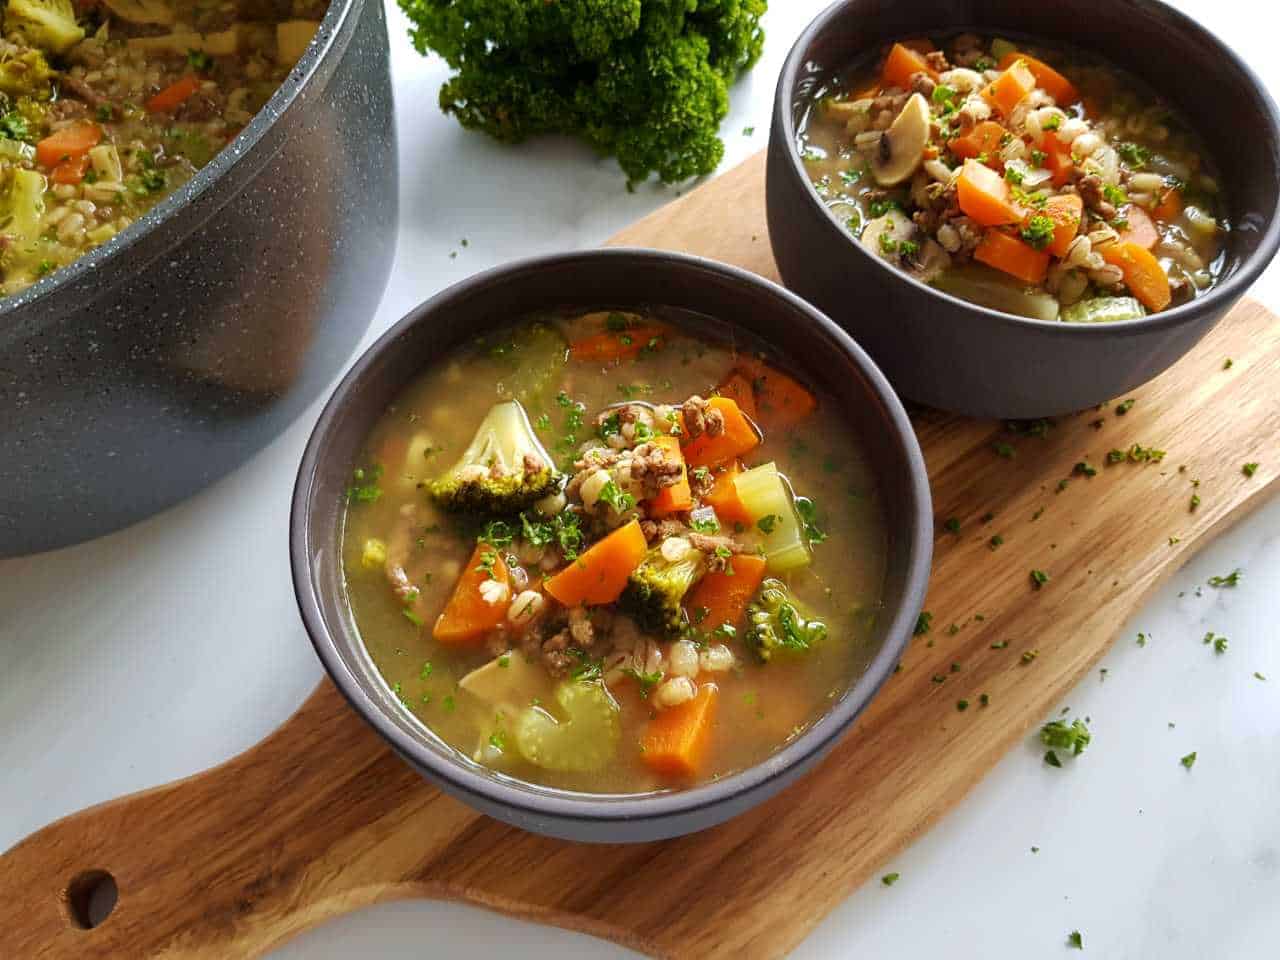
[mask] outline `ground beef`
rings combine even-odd
[[[951,65],[948,60],[946,54],[942,51],[931,51],[925,55],[926,61],[931,69],[938,73],[942,73],[951,69]]]
[[[715,483],[715,478],[709,469],[701,468],[696,468],[688,472],[688,479],[692,494],[699,499],[704,498],[713,490]]]
[[[727,568],[733,556],[742,553],[745,548],[730,537],[721,535],[710,535],[693,532],[689,532],[684,535],[693,547],[707,555],[709,569],[716,571],[722,571]]]
[[[927,98],[931,97],[936,86],[935,82],[924,70],[911,75],[909,85],[910,90],[914,93],[919,93]]]
[[[1116,215],[1116,207],[1106,200],[1103,181],[1098,175],[1090,174],[1080,178],[1077,187],[1086,207],[1094,212],[1103,220],[1112,220]]]
[[[71,73],[66,73],[61,79],[60,86],[62,91],[82,101],[95,108],[107,101],[82,79]]]
[[[640,522],[641,529],[648,542],[661,541],[674,536],[685,536],[688,532],[688,528],[682,523],[676,520],[657,520],[647,519]]]
[[[704,434],[711,437],[719,436],[724,430],[723,414],[719,411],[708,407],[706,401],[699,396],[694,395],[684,402],[681,408],[684,420],[685,434],[690,441]]]
[[[640,485],[643,491],[643,499],[649,499],[655,496],[664,488],[675,485],[679,480],[683,471],[682,463],[671,457],[665,448],[651,443],[645,443],[635,448],[630,461],[630,474],[633,481]]]
[[[599,469],[607,469],[617,464],[623,456],[620,452],[596,448],[585,454],[573,464],[574,473],[566,485],[564,492],[567,498],[571,499],[577,496],[584,481]]]

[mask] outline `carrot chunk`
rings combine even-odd
[[[38,142],[36,146],[36,154],[38,162],[47,167],[55,167],[62,163],[85,155],[102,140],[103,130],[98,124],[87,121],[78,121],[51,134]]]
[[[646,541],[638,521],[633,519],[590,547],[567,566],[545,581],[545,590],[564,606],[597,605],[616,601],[625,588],[630,575],[642,561],[647,551]]]
[[[1017,224],[1025,218],[1026,211],[1013,201],[1009,185],[1000,174],[972,159],[965,162],[957,182],[959,206],[964,213],[983,226],[995,226]]]
[[[1168,277],[1155,256],[1146,248],[1136,243],[1123,241],[1116,243],[1103,244],[1095,248],[1107,262],[1119,267],[1123,273],[1125,282],[1134,296],[1153,312],[1158,312],[1168,307],[1172,299]]]
[[[1009,116],[1023,99],[1036,88],[1036,79],[1026,64],[1024,58],[1018,58],[995,79],[990,85],[983,89],[982,96],[1004,116]]]
[[[661,326],[641,326],[617,331],[605,331],[577,341],[570,346],[570,358],[576,361],[613,362],[633,357],[646,349],[655,350],[663,346],[667,331]]]
[[[711,631],[725,623],[737,628],[744,617],[747,605],[755,595],[765,575],[767,564],[765,558],[750,554],[740,554],[732,559],[733,573],[714,571],[705,574],[689,594],[686,604],[691,621],[704,631]]]
[[[1120,241],[1125,242],[1133,242],[1149,250],[1156,246],[1160,239],[1158,230],[1150,215],[1140,207],[1135,204],[1130,204],[1125,210],[1122,215],[1127,222],[1127,226],[1120,234]]]
[[[649,724],[641,740],[642,759],[649,768],[664,776],[688,778],[697,774],[707,747],[718,699],[718,687],[713,683],[704,682],[700,684],[695,698],[680,705],[661,711]]]
[[[661,489],[657,496],[648,501],[649,512],[651,516],[662,517],[691,509],[693,501],[687,470],[677,436],[661,436],[655,438],[650,442],[666,451],[667,458],[677,460],[681,466],[681,474],[676,484]]]
[[[1060,187],[1069,181],[1075,164],[1068,148],[1064,145],[1053,135],[1047,135],[1042,144],[1042,151],[1044,155],[1043,168],[1051,172],[1053,185]]]
[[[1184,210],[1184,201],[1181,191],[1176,188],[1170,188],[1162,194],[1159,202],[1152,212],[1153,216],[1160,221],[1169,222],[1177,218]]]
[[[1002,125],[993,121],[984,121],[979,123],[966,135],[954,138],[949,144],[950,152],[963,159],[990,157],[997,156],[1008,133]]]
[[[56,165],[50,174],[50,180],[55,183],[66,184],[77,184],[83,181],[91,160],[87,154],[69,158]]]
[[[793,378],[752,357],[742,357],[739,362],[739,368],[752,384],[755,408],[755,413],[744,410],[766,430],[778,429],[785,430],[797,425],[809,417],[818,405],[816,399],[810,391]]]
[[[1022,61],[1035,79],[1036,84],[1052,97],[1059,106],[1067,106],[1075,103],[1081,98],[1073,83],[1051,66],[1029,55],[1014,51],[1005,55],[998,64],[999,69],[1005,70],[1018,61]]]
[[[754,519],[739,496],[735,479],[743,472],[741,464],[736,461],[731,461],[713,469],[714,485],[711,490],[703,499],[704,503],[713,507],[719,520],[723,523],[731,524],[738,523],[751,524]]]
[[[482,639],[484,634],[500,625],[505,618],[511,597],[509,572],[498,550],[486,543],[478,543],[454,588],[451,597],[434,625],[433,636],[438,642],[450,646],[472,646]],[[491,603],[484,596],[482,585],[490,580],[508,588],[500,593],[501,601]]]
[[[719,395],[733,399],[744,413],[753,419],[757,417],[756,402],[751,377],[740,370],[734,369],[716,389]]]
[[[1015,277],[1029,284],[1039,284],[1045,279],[1050,259],[1048,252],[1037,250],[1028,244],[999,230],[988,230],[974,253],[974,259]]]
[[[910,79],[913,74],[924,71],[935,82],[940,75],[929,66],[923,54],[901,43],[895,43],[887,56],[881,75],[882,86],[886,88],[895,87],[905,90],[910,90]]]
[[[1050,254],[1060,259],[1065,257],[1071,244],[1079,232],[1083,211],[1083,201],[1079,194],[1066,194],[1048,198],[1041,212],[1054,222],[1054,232],[1052,240],[1046,248]]]
[[[145,103],[146,111],[153,113],[172,112],[193,95],[200,88],[201,79],[194,75],[186,75],[163,89],[148,99]]]
[[[727,397],[713,397],[707,401],[708,407],[720,411],[724,420],[724,428],[721,433],[713,437],[705,433],[687,443],[683,448],[686,463],[691,466],[714,466],[734,459],[741,456],[757,446],[761,439],[755,427],[745,416],[734,401]]]

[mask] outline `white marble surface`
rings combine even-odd
[[[1080,929],[1089,955],[1118,958],[1275,957],[1280,930],[1280,596],[1280,502],[1273,502],[1205,551],[1132,617],[1106,660],[1106,682],[1093,674],[1067,700],[1074,713],[1091,715],[1096,739],[1087,755],[1064,770],[1047,769],[1032,742],[1013,752],[945,821],[886,868],[902,873],[891,890],[871,881],[828,917],[794,955],[1021,958],[1059,955],[1069,930]],[[294,471],[315,410],[247,466],[188,503],[121,534],[78,548],[0,565],[0,850],[54,818],[93,803],[201,770],[250,746],[277,725],[313,687],[321,672],[297,619],[288,576],[285,533]],[[404,20],[391,10],[404,185],[399,260],[370,338],[417,302],[462,276],[521,255],[594,244],[671,196],[654,187],[627,194],[613,165],[567,143],[508,150],[462,132],[434,109],[441,67],[414,54],[404,37]],[[305,935],[274,954],[281,960],[497,953],[517,946],[529,958],[632,956],[612,945],[450,904],[410,903],[374,907]],[[723,127],[731,164],[764,144],[775,76],[791,40],[826,0],[773,0],[765,60],[733,92],[733,112]],[[1181,4],[1216,29],[1280,91],[1280,66],[1269,50],[1280,16],[1249,0],[1185,1]],[[1195,593],[1196,586],[1238,566],[1245,571],[1239,588]],[[1280,269],[1271,269],[1254,293],[1280,308]],[[1230,637],[1229,653],[1214,657],[1199,640],[1210,629]],[[1191,749],[1199,753],[1193,772],[1177,763]],[[1144,649],[1133,642],[1138,630],[1154,637]]]

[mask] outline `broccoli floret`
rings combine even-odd
[[[470,444],[460,459],[446,474],[428,484],[428,491],[442,508],[453,511],[509,516],[516,514],[557,490],[561,477],[554,468],[552,459],[537,438],[522,405],[516,401],[507,401],[493,406],[483,420]]]
[[[682,605],[685,595],[706,569],[706,555],[690,547],[674,560],[669,560],[663,552],[663,544],[649,550],[639,567],[631,574],[621,600],[622,607],[631,615],[642,629],[675,638],[683,633],[688,619]],[[668,547],[668,554],[677,553]]]
[[[711,172],[724,154],[717,127],[728,111],[728,85],[759,58],[764,41],[759,22],[767,0],[560,0],[554,3],[531,3],[526,0],[398,0],[413,24],[411,35],[418,52],[437,51],[456,72],[440,91],[440,106],[464,125],[510,143],[547,133],[578,135],[604,153],[614,154],[633,185],[655,173],[668,183]]]
[[[20,55],[0,61],[0,92],[14,98],[33,98],[37,100],[47,100],[51,98],[53,72],[41,51],[32,49],[26,51]]]
[[[757,598],[748,606],[745,642],[761,662],[769,662],[778,651],[805,652],[826,638],[827,628],[823,622],[805,616],[784,582],[773,578],[765,579]]]
[[[84,38],[86,32],[77,24],[75,12],[71,0],[8,0],[4,15],[4,31],[6,35],[15,35],[30,45],[55,54],[64,53]]]

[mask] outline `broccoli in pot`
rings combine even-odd
[[[748,607],[745,643],[761,662],[768,663],[778,652],[805,652],[824,640],[828,632],[825,624],[819,620],[807,618],[791,594],[786,584],[776,578],[764,580],[758,597]]]

